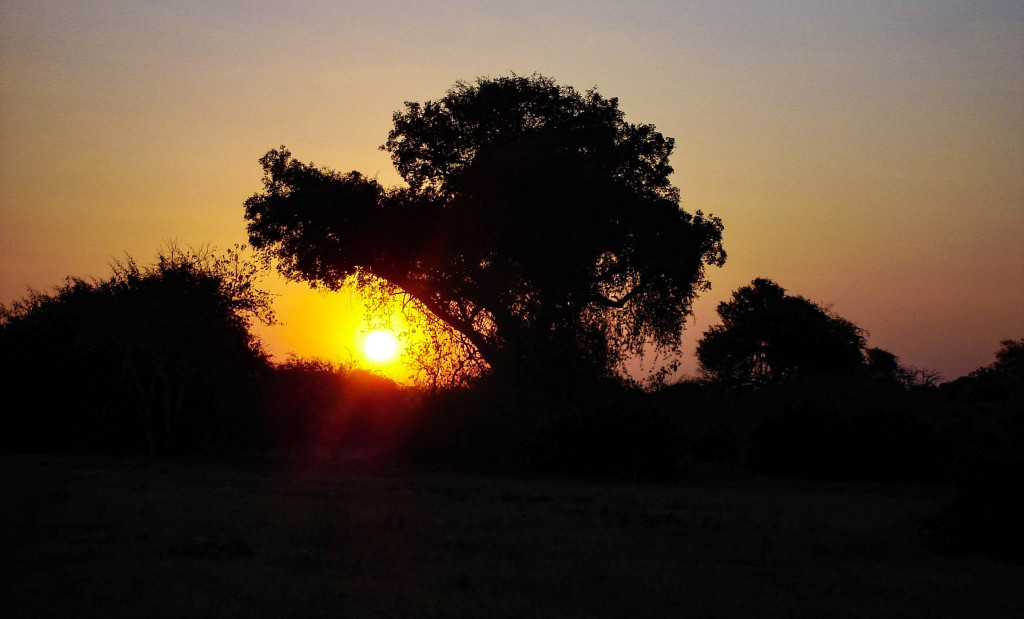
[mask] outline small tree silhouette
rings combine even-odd
[[[711,326],[698,343],[697,354],[703,374],[712,380],[736,387],[762,387],[780,383],[793,376],[832,373],[850,373],[863,367],[865,342],[862,330],[851,322],[835,315],[827,309],[800,296],[793,296],[772,280],[760,278],[734,292],[731,300],[720,303],[716,308],[723,324]]]
[[[204,442],[221,444],[242,440],[238,433],[245,415],[254,413],[249,396],[252,378],[266,365],[266,356],[248,330],[251,319],[273,321],[269,295],[256,287],[257,268],[243,259],[239,247],[217,257],[209,248],[184,251],[172,245],[160,253],[156,265],[142,268],[130,257],[114,264],[111,278],[92,282],[71,277],[52,294],[33,292],[26,298],[0,310],[0,356],[12,388],[35,406],[36,415],[23,414],[18,421],[23,432],[7,433],[8,449],[70,449],[82,451],[138,451],[161,453],[200,449]],[[257,430],[250,417],[248,432]]]

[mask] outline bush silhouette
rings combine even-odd
[[[116,264],[111,278],[92,282],[70,278],[51,294],[35,292],[3,311],[0,320],[0,346],[5,380],[10,380],[12,401],[31,402],[31,409],[15,412],[13,429],[5,434],[5,450],[172,453],[254,448],[261,432],[252,386],[266,367],[266,357],[247,329],[252,318],[272,320],[268,297],[252,285],[257,271],[243,260],[237,248],[218,258],[210,250],[183,251],[171,246],[152,267],[139,267],[132,259]]]
[[[444,390],[426,396],[406,435],[404,454],[413,461],[437,467],[480,472],[525,473],[552,473],[561,475],[660,478],[678,477],[686,473],[688,461],[678,422],[681,418],[664,409],[650,406],[650,395],[618,380],[589,381],[554,392],[504,385],[499,377],[490,377],[475,384],[472,388]]]
[[[734,292],[731,300],[720,303],[716,309],[723,324],[710,327],[698,343],[697,354],[703,374],[708,378],[734,387],[761,387],[778,384],[794,376],[832,373],[843,374],[863,369],[865,342],[861,328],[803,297],[786,294],[786,290],[771,280],[760,278]]]
[[[756,401],[761,410],[761,419],[751,428],[748,461],[755,470],[773,474],[826,479],[895,481],[940,481],[948,479],[953,465],[954,449],[949,431],[940,413],[937,394],[905,390],[899,384],[873,381],[869,376],[860,375],[807,377],[780,387],[759,392]]]
[[[1020,530],[1024,510],[1017,498],[1024,473],[1024,339],[1002,341],[994,362],[941,387],[941,393],[956,415],[953,435],[955,439],[957,461],[956,474],[957,495],[948,509],[933,521],[933,541],[939,549],[957,553],[984,554],[1024,564],[1024,538]]]
[[[268,448],[304,454],[315,459],[362,459],[385,455],[398,457],[396,449],[408,428],[411,416],[418,404],[418,394],[414,390],[401,387],[391,380],[363,370],[354,370],[317,359],[293,358],[269,371],[261,387],[263,408],[269,433]]]

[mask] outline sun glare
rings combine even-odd
[[[387,331],[381,330],[374,330],[367,334],[363,340],[363,351],[367,358],[377,363],[383,363],[391,360],[396,356],[398,349],[398,344],[397,340],[393,334]]]

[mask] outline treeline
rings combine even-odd
[[[867,367],[847,374],[822,373],[794,376],[776,385],[744,389],[707,379],[680,382],[649,391],[621,381],[559,375],[524,386],[492,375],[467,388],[426,392],[401,386],[376,376],[315,361],[296,360],[271,368],[261,384],[267,456],[284,455],[324,467],[366,460],[446,471],[674,480],[686,478],[706,462],[747,467],[755,473],[823,480],[954,484],[957,493],[949,507],[923,524],[931,544],[943,552],[985,554],[1016,562],[1024,562],[1024,543],[1018,533],[1023,513],[1015,492],[1024,476],[1024,340],[1007,340],[1000,345],[995,362],[955,381],[939,385],[918,385],[902,376],[883,376]]]
[[[933,373],[903,367],[891,352],[867,347],[861,329],[804,298],[789,295],[771,280],[755,280],[717,308],[723,323],[708,330],[698,347],[702,375],[697,379],[645,389],[622,379],[584,375],[556,365],[531,372],[529,382],[506,375],[483,376],[469,388],[416,390],[369,373],[315,360],[293,359],[275,366],[249,332],[252,320],[273,321],[269,296],[256,288],[257,269],[242,258],[240,247],[219,256],[207,249],[185,251],[171,246],[151,266],[141,267],[132,259],[116,263],[108,280],[69,279],[51,293],[36,292],[0,311],[0,347],[9,405],[3,450],[158,454],[201,453],[234,455],[297,451],[320,458],[386,457],[458,468],[655,477],[680,476],[696,461],[742,464],[764,473],[824,478],[917,481],[948,481],[993,461],[1008,462],[1024,453],[1024,340],[1004,340],[993,364],[941,386]]]
[[[231,457],[298,458],[322,465],[357,459],[462,471],[668,479],[683,478],[700,462],[739,465],[764,474],[823,479],[955,483],[959,489],[958,501],[934,525],[936,538],[949,548],[980,548],[1024,558],[1024,548],[1009,544],[999,531],[1012,531],[1021,512],[1010,503],[1024,471],[1024,339],[1003,341],[992,364],[944,385],[930,372],[903,367],[893,353],[868,347],[860,329],[806,299],[791,296],[771,280],[756,280],[719,306],[722,324],[706,333],[698,349],[701,377],[648,390],[621,379],[581,374],[554,365],[531,372],[529,382],[494,373],[467,387],[427,391],[399,385],[373,374],[320,361],[296,359],[274,365],[250,333],[251,320],[273,321],[269,296],[256,288],[257,269],[241,258],[240,247],[221,255],[171,247],[147,268],[130,259],[116,264],[106,280],[69,279],[51,293],[36,292],[0,311],[0,356],[7,400],[2,451],[125,454],[206,454]]]

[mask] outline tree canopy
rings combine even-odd
[[[671,184],[669,158],[675,143],[648,124],[628,124],[615,98],[604,98],[594,90],[581,92],[543,76],[513,76],[456,83],[441,100],[407,104],[393,116],[394,126],[384,146],[407,186],[387,188],[357,172],[342,173],[297,161],[284,146],[262,157],[264,189],[244,203],[251,244],[275,260],[285,276],[334,289],[353,281],[363,288],[410,296],[422,308],[445,323],[493,368],[530,366],[545,359],[582,360],[601,372],[611,372],[627,354],[649,347],[676,349],[694,297],[709,286],[704,267],[725,263],[720,219],[680,209],[678,190]]]
[[[169,453],[209,448],[219,443],[239,442],[242,434],[259,430],[253,411],[248,409],[253,378],[267,366],[267,358],[258,341],[248,332],[252,320],[274,322],[270,295],[256,287],[259,268],[245,260],[239,247],[218,256],[211,249],[183,250],[171,246],[160,254],[156,265],[141,267],[131,258],[115,263],[110,278],[93,282],[71,277],[51,294],[35,292],[9,306],[0,306],[0,370],[11,386],[9,398],[40,410],[11,416],[6,446],[21,449]]]
[[[990,366],[991,370],[1014,376],[1019,379],[1024,379],[1024,338],[1008,339],[1001,341],[999,350],[996,353],[996,361]]]
[[[736,386],[765,386],[779,383],[792,376],[830,373],[841,374],[855,371],[865,366],[865,339],[862,330],[854,324],[806,298],[787,294],[786,290],[770,279],[759,278],[733,292],[731,300],[719,303],[716,310],[723,323],[710,327],[698,343],[697,354],[702,371],[712,379]],[[881,364],[887,354],[894,369],[899,367],[896,358],[890,353],[876,349],[872,356],[876,364]]]

